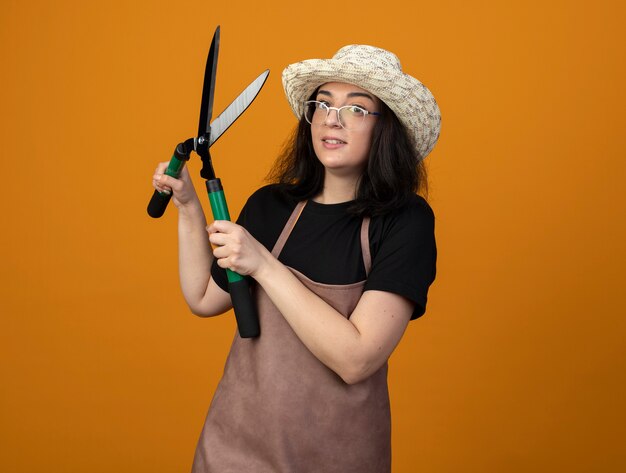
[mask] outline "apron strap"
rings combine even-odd
[[[305,206],[308,201],[301,201],[296,206],[284,227],[271,252],[274,257],[278,258],[283,249]],[[372,264],[369,240],[369,231],[370,217],[364,217],[361,224],[360,239],[363,260],[366,276],[368,276],[371,270]]]
[[[307,202],[308,201],[302,201],[297,204],[295,208],[283,229],[280,235],[273,248],[271,253],[274,257],[278,258],[287,240],[299,218]]]

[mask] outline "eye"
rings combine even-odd
[[[329,106],[329,103],[324,101],[317,101],[316,106],[316,108],[327,111]]]
[[[355,116],[359,116],[361,117],[366,115],[367,111],[364,109],[360,107],[355,105],[350,105],[352,106],[347,106],[346,110],[347,109],[349,113]]]

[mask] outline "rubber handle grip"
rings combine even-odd
[[[239,334],[241,338],[253,338],[260,336],[260,327],[255,305],[251,296],[249,284],[247,279],[244,278],[236,282],[229,283],[229,290],[237,323]]]
[[[147,210],[150,217],[155,218],[160,218],[164,213],[172,196],[172,194],[159,193],[156,189],[148,205]]]
[[[177,146],[167,168],[164,173],[169,176],[176,178],[178,178],[186,162],[189,158],[189,153],[186,148],[186,143],[180,143]],[[170,201],[172,194],[162,193],[156,190],[155,191],[148,205],[147,211],[150,217],[159,218],[163,215]]]
[[[259,322],[257,312],[250,291],[248,281],[241,275],[229,269],[226,269],[229,285],[229,290],[231,297],[240,335],[243,338],[250,338],[260,336],[260,331]],[[206,186],[214,219],[219,220],[226,220],[230,221],[230,217],[224,192],[219,178],[206,180]]]

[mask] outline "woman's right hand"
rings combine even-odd
[[[162,193],[173,193],[172,199],[177,208],[181,208],[191,204],[200,203],[186,166],[184,166],[178,179],[164,174],[169,162],[161,162],[158,165],[153,176],[152,185],[158,191]]]

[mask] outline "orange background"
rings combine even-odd
[[[0,470],[8,472],[99,472],[188,471],[209,402],[220,376],[234,328],[231,315],[206,321],[189,314],[177,285],[176,210],[155,221],[145,215],[155,163],[169,159],[175,145],[196,132],[205,58],[215,25],[223,26],[215,108],[217,114],[263,69],[271,68],[270,80],[255,103],[212,150],[217,173],[223,179],[232,214],[236,216],[248,195],[261,185],[283,141],[295,123],[282,92],[280,74],[285,65],[305,58],[328,57],[346,43],[366,43],[388,48],[400,56],[405,70],[419,78],[434,92],[443,114],[441,139],[428,161],[431,179],[430,202],[437,215],[438,277],[431,290],[427,315],[412,324],[391,360],[390,382],[393,414],[394,472],[613,472],[626,470],[626,304],[624,300],[625,234],[625,58],[624,9],[618,1],[343,2],[336,4],[286,1],[263,3],[178,1],[174,2],[21,2],[4,0],[0,14],[1,150],[3,175],[0,361]],[[189,167],[196,178],[200,168],[197,156]]]

